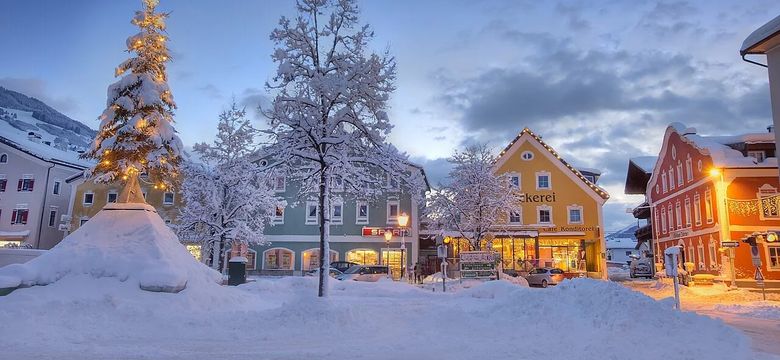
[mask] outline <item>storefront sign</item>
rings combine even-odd
[[[382,237],[387,230],[391,230],[393,237],[410,236],[410,230],[407,228],[404,229],[400,228],[391,228],[369,227],[362,227],[362,236],[366,237],[370,237],[374,236],[378,237]]]
[[[683,238],[689,236],[690,236],[691,232],[690,230],[679,230],[681,231],[676,231],[671,233],[671,237],[674,238]]]
[[[548,232],[554,233],[557,232],[590,232],[598,231],[598,226],[563,226],[559,227],[551,227],[539,228],[539,232],[549,233]]]
[[[556,195],[554,191],[553,193],[549,194],[532,194],[524,193],[520,194],[520,202],[527,203],[547,203],[556,202]]]

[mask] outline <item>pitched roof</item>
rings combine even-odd
[[[678,133],[682,139],[700,150],[705,154],[711,156],[714,166],[718,167],[731,168],[737,167],[742,168],[746,167],[759,168],[769,168],[777,166],[777,158],[768,158],[759,163],[752,157],[743,155],[744,154],[729,145],[748,144],[756,144],[760,143],[769,144],[773,144],[775,141],[774,133],[766,132],[747,133],[733,136],[704,136],[696,134],[696,128],[686,128],[683,124],[677,123],[671,123],[667,129],[667,135],[672,131]]]
[[[582,181],[584,185],[588,187],[605,200],[609,199],[609,195],[604,189],[593,183],[583,176],[581,172],[579,171],[560,156],[552,147],[548,145],[536,134],[528,128],[526,127],[500,152],[499,159],[503,157],[521,138],[525,134],[529,135],[535,140],[573,174]]]
[[[750,54],[764,54],[770,49],[780,44],[780,16],[777,16],[750,34],[744,41],[739,52],[743,56]]]

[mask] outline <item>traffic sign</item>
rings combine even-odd
[[[722,241],[721,243],[721,247],[734,248],[739,247],[739,242],[737,241]]]
[[[762,273],[760,268],[757,267],[756,269],[755,276],[754,275],[755,280],[759,282],[763,282],[764,281],[764,277]]]

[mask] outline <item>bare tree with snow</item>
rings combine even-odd
[[[267,244],[262,232],[275,215],[277,206],[284,207],[284,203],[275,198],[269,184],[270,174],[251,161],[256,151],[255,139],[257,131],[246,117],[245,110],[239,109],[234,100],[230,108],[222,112],[219,117],[217,137],[213,144],[199,143],[194,145],[193,150],[204,163],[187,162],[184,167],[184,178],[181,191],[183,195],[184,203],[177,228],[181,238],[196,240],[210,257],[211,267],[218,268],[227,245],[234,241],[238,241],[253,244]]]
[[[448,161],[453,165],[449,175],[450,184],[440,186],[430,198],[426,214],[434,228],[452,230],[458,233],[460,237],[468,240],[471,250],[481,249],[482,240],[491,238],[495,230],[506,226],[511,214],[521,212],[521,195],[517,184],[512,184],[507,174],[495,174],[493,168],[496,158],[485,145],[473,145],[460,152],[456,152]]]
[[[273,161],[270,166],[284,169],[289,178],[300,184],[299,196],[316,196],[319,202],[320,254],[329,254],[330,217],[332,182],[344,187],[344,193],[362,196],[377,196],[389,187],[388,174],[392,174],[404,186],[420,186],[420,178],[411,175],[419,173],[410,170],[403,155],[385,141],[392,127],[386,112],[389,96],[393,92],[396,68],[394,58],[387,53],[380,54],[372,53],[367,47],[374,34],[367,25],[359,25],[358,10],[354,0],[298,0],[297,5],[298,15],[294,20],[283,16],[269,38],[277,44],[272,58],[278,65],[277,75],[266,86],[275,96],[270,108],[263,111],[270,120],[269,134],[274,142],[268,149],[268,155]],[[329,267],[329,256],[320,256],[318,296],[327,296]]]
[[[141,30],[126,40],[127,51],[136,55],[120,64],[116,69],[115,76],[123,76],[120,80],[109,86],[108,91],[107,107],[100,117],[100,128],[92,147],[83,157],[96,159],[97,163],[90,169],[90,176],[99,182],[110,182],[118,179],[127,180],[125,188],[119,196],[119,202],[145,202],[138,184],[138,175],[145,173],[157,187],[167,187],[177,181],[181,159],[182,144],[173,126],[173,110],[177,107],[167,83],[166,62],[171,61],[166,43],[168,39],[165,33],[165,20],[169,14],[154,12],[159,0],[144,0],[142,10],[136,12],[131,22]]]

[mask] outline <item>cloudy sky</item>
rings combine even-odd
[[[697,128],[702,135],[762,131],[771,121],[766,69],[743,62],[737,53],[743,40],[752,31],[780,13],[780,2],[773,0],[737,1],[566,1],[374,0],[361,2],[362,21],[371,24],[377,35],[373,45],[379,51],[389,48],[398,61],[398,89],[392,99],[391,117],[396,126],[391,141],[424,166],[435,184],[447,174],[446,157],[466,143],[485,142],[500,150],[524,127],[530,127],[575,165],[602,169],[602,185],[613,195],[605,209],[605,227],[612,231],[633,222],[624,210],[642,200],[622,194],[628,157],[657,154],[666,124],[677,121]],[[113,80],[113,68],[126,58],[124,39],[135,32],[129,20],[140,1],[67,1],[5,0],[0,15],[0,85],[35,97],[95,129],[106,101],[106,88]],[[168,27],[174,60],[169,66],[170,83],[178,105],[177,127],[185,144],[212,140],[218,115],[232,97],[251,108],[268,100],[263,85],[276,70],[270,59],[273,45],[267,38],[281,15],[294,15],[293,1],[162,0],[161,10],[171,12]]]

